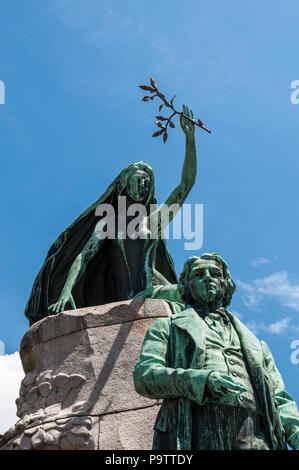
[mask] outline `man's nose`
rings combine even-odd
[[[212,278],[208,269],[207,269],[204,271],[203,280],[207,281],[212,280]]]

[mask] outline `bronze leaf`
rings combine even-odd
[[[163,128],[162,130],[155,132],[152,136],[152,137],[156,137],[160,135],[164,132]]]

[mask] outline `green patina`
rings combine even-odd
[[[24,313],[32,324],[49,315],[71,308],[79,308],[133,298],[140,291],[155,285],[169,285],[177,282],[173,263],[162,234],[166,226],[173,217],[172,212],[166,224],[162,208],[168,208],[174,204],[181,207],[195,182],[197,165],[194,126],[189,120],[181,117],[181,126],[186,137],[186,149],[181,180],[157,214],[158,225],[156,238],[147,236],[143,239],[132,240],[123,238],[118,226],[116,226],[116,240],[100,239],[97,230],[101,230],[101,217],[96,216],[96,209],[103,204],[109,204],[114,207],[117,216],[118,196],[126,196],[127,208],[136,203],[141,203],[147,208],[145,225],[149,226],[154,213],[150,212],[150,206],[157,206],[152,168],[145,162],[136,162],[125,168],[111,184],[102,196],[74,221],[58,238],[51,247],[40,271],[36,278]],[[186,115],[191,116],[188,108],[184,105],[183,110]],[[132,218],[127,217],[125,222],[127,228]]]
[[[200,450],[265,449],[286,450],[286,443],[294,449],[299,449],[299,411],[292,397],[288,394],[270,351],[265,342],[261,341],[227,309],[235,290],[235,286],[224,260],[215,253],[189,258],[186,262],[178,285],[153,287],[139,294],[139,297],[159,298],[168,301],[174,313],[171,317],[155,320],[146,334],[140,355],[133,372],[135,388],[139,394],[154,399],[164,399],[156,421],[153,450]]]

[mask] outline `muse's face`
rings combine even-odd
[[[150,187],[150,177],[145,171],[141,170],[137,170],[131,177],[128,181],[127,186],[127,191],[129,196],[134,200],[139,202],[144,201],[147,197],[149,193]]]
[[[189,286],[190,292],[195,304],[200,304],[203,302],[206,304],[212,304],[219,300],[219,302],[223,300],[224,294],[225,280],[223,276],[223,271],[221,265],[214,260],[199,259],[195,261],[192,268],[189,280]]]

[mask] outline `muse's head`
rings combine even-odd
[[[134,201],[141,202],[147,199],[150,190],[150,186],[151,180],[150,175],[145,171],[140,169],[136,169],[136,171],[132,174],[128,180],[126,189],[128,194]]]
[[[146,205],[152,200],[154,192],[154,177],[152,168],[146,162],[140,161],[141,162],[136,162],[130,165],[122,172],[118,185],[118,194],[127,194],[131,199],[137,203],[142,203]]]

